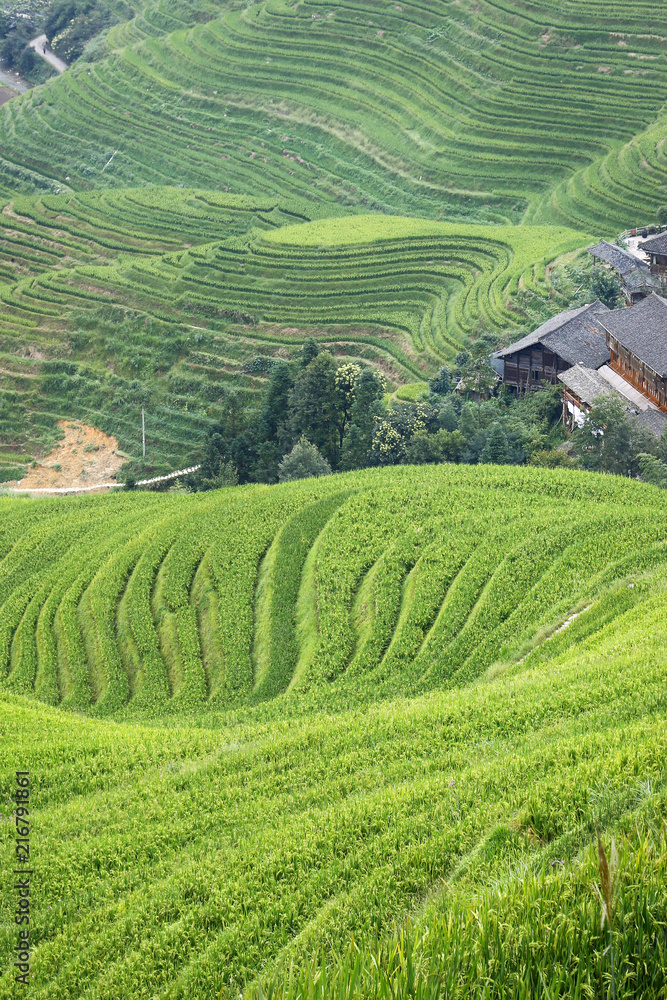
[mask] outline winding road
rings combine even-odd
[[[56,69],[58,73],[62,73],[68,68],[68,64],[54,54],[48,46],[46,35],[43,34],[30,41],[29,45],[40,56]]]

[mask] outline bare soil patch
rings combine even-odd
[[[65,436],[58,442],[47,456],[38,461],[34,468],[30,468],[20,483],[16,481],[3,484],[9,488],[16,487],[20,489],[46,489],[91,486],[116,480],[116,473],[126,460],[117,454],[118,442],[115,438],[95,428],[76,421],[60,420],[58,424]]]

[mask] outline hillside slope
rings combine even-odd
[[[657,121],[667,95],[662,69],[667,25],[660,8],[645,2],[611,7],[601,0],[581,4],[464,2],[388,3],[383,0],[347,0],[332,7],[319,0],[296,3],[266,0],[243,9],[222,5],[216,18],[187,29],[179,18],[150,35],[138,25],[110,38],[119,49],[97,63],[77,63],[71,71],[2,108],[0,122],[0,176],[7,187],[35,185],[44,190],[176,183],[270,196],[303,197],[310,201],[432,217],[452,212],[482,220],[520,220],[526,211],[548,221],[577,220],[609,234],[658,198],[666,175],[662,144],[650,148],[646,169],[632,150],[632,138]],[[599,164],[609,178],[599,189],[587,168]],[[549,200],[554,186],[576,178],[562,190],[555,204]],[[629,204],[618,205],[618,189],[622,188]]]
[[[289,358],[310,335],[332,348],[341,361],[361,356],[381,367],[393,382],[413,381],[435,370],[481,328],[499,331],[526,321],[515,294],[519,288],[542,310],[550,309],[544,267],[564,253],[574,251],[588,240],[584,233],[552,226],[486,226],[368,215],[308,222],[299,214],[300,204],[182,189],[150,188],[123,191],[13,199],[4,209],[0,234],[0,437],[14,452],[42,453],[55,434],[54,417],[80,419],[118,437],[123,451],[136,456],[140,449],[138,413],[144,405],[149,415],[150,461],[155,469],[192,464],[200,451],[204,432],[219,413],[228,391],[240,391],[251,406],[273,357]]]
[[[535,325],[567,304],[553,299],[545,264],[629,225],[654,221],[667,181],[664,63],[667,27],[662,11],[644,3],[626,7],[590,0],[585,5],[457,0],[420,3],[346,2],[331,9],[320,1],[185,4],[177,0],[147,2],[130,22],[115,27],[63,75],[0,109],[0,301],[0,446],[14,463],[44,456],[57,438],[57,419],[80,419],[117,437],[125,454],[137,456],[140,408],[148,411],[151,469],[159,472],[195,462],[231,388],[252,408],[273,358],[286,358],[312,335],[344,361],[361,357],[383,369],[392,383],[423,381],[478,333]],[[293,225],[311,223],[299,236]]]
[[[405,694],[468,683],[494,664],[524,657],[549,659],[646,598],[660,576],[667,539],[667,515],[654,489],[621,480],[581,474],[453,465],[368,471],[269,487],[251,487],[193,495],[133,495],[37,502],[2,500],[0,665],[5,689],[97,714],[191,712],[255,703],[285,692],[338,699]],[[542,640],[576,611],[582,614],[552,643]]]
[[[31,772],[35,850],[49,862],[41,870],[33,923],[32,994],[40,998],[235,998],[261,975],[268,984],[276,970],[345,951],[351,938],[376,954],[396,921],[430,901],[418,938],[428,950],[453,928],[438,915],[456,905],[463,928],[476,893],[504,886],[494,905],[515,906],[517,935],[541,941],[549,976],[562,975],[563,997],[577,979],[593,990],[610,979],[589,865],[579,876],[580,852],[594,835],[594,821],[621,831],[659,831],[666,804],[666,512],[658,490],[614,478],[493,467],[382,470],[274,487],[243,488],[194,497],[134,495],[56,502],[0,499],[0,584],[3,672],[0,705],[3,797],[10,797],[17,763]],[[639,855],[632,879],[624,868],[623,914],[632,947],[616,953],[627,996],[661,996],[666,981],[658,937],[664,917],[664,853]],[[4,917],[0,997],[13,995],[9,958],[13,940]],[[526,873],[546,870],[527,915],[520,910]],[[487,941],[487,958],[466,988],[481,998],[495,943]],[[499,974],[509,990],[525,975],[509,951]],[[462,966],[433,955],[444,976]],[[3,914],[11,913],[11,885],[2,885]],[[1,824],[3,850],[10,850],[12,828]],[[165,725],[133,723],[144,714]],[[563,965],[549,968],[553,948]]]

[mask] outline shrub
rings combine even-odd
[[[290,453],[285,455],[279,465],[279,482],[286,482],[306,478],[327,475],[331,474],[331,467],[325,458],[321,455],[316,446],[310,443],[303,435],[294,446]]]

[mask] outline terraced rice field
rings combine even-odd
[[[378,470],[270,487],[247,487],[194,496],[116,495],[58,502],[0,499],[0,703],[3,795],[12,794],[15,760],[31,771],[35,851],[44,859],[33,923],[32,992],[37,997],[233,997],[293,964],[303,979],[314,954],[327,961],[346,952],[350,939],[379,956],[380,967],[407,976],[403,959],[386,965],[385,936],[411,911],[423,959],[453,977],[451,996],[480,995],[491,967],[508,990],[527,997],[522,940],[545,940],[530,962],[531,976],[560,976],[563,997],[575,981],[592,989],[610,979],[588,853],[594,820],[630,837],[623,863],[621,906],[626,934],[618,937],[617,971],[631,996],[663,996],[664,857],[659,833],[666,802],[665,632],[667,512],[656,489],[611,477],[521,469],[446,467]],[[485,953],[463,951],[453,965],[437,955],[467,933],[471,906],[486,937]],[[14,940],[4,915],[0,996],[14,995],[8,956]],[[494,932],[491,906],[513,909],[516,938]],[[11,912],[8,882],[1,889],[3,915]],[[3,850],[13,831],[0,824]]]
[[[510,301],[519,286],[539,290],[544,286],[544,266],[564,251],[576,250],[586,238],[581,232],[551,227],[484,227],[360,216],[350,237],[345,237],[347,219],[281,229],[276,239],[232,240],[207,244],[179,253],[150,257],[112,267],[52,271],[22,280],[1,292],[5,308],[3,327],[20,333],[22,327],[46,327],[59,322],[65,311],[113,301],[172,322],[191,315],[215,329],[215,321],[246,313],[250,325],[283,323],[297,326],[297,341],[304,339],[308,327],[380,326],[400,333],[407,346],[403,354],[390,343],[384,347],[398,359],[426,371],[455,352],[479,322],[502,329],[522,319]],[[258,339],[271,339],[266,330],[259,330]]]
[[[19,196],[5,199],[0,217],[0,283],[13,284],[22,277],[75,266],[82,263],[107,264],[123,258],[154,255],[219,238],[245,233],[253,227],[267,229],[304,219],[294,206],[282,208],[279,201],[167,187],[118,191],[105,191],[34,198]]]
[[[498,332],[545,318],[551,310],[544,265],[555,258],[639,221],[651,222],[665,198],[664,53],[667,29],[662,11],[643,3],[618,8],[593,0],[585,4],[350,1],[331,9],[320,0],[292,3],[270,0],[242,9],[157,0],[98,43],[98,60],[78,62],[64,75],[3,106],[0,116],[0,300],[0,438],[4,450],[26,457],[45,454],[53,443],[57,418],[79,418],[117,436],[126,454],[138,454],[138,411],[145,404],[153,427],[152,469],[162,471],[197,460],[206,426],[217,414],[224,387],[238,388],[250,404],[263,383],[256,356],[286,357],[311,334],[344,359],[361,356],[381,366],[394,385],[423,380],[483,328]],[[516,291],[531,295],[537,307],[528,320]]]
[[[52,500],[0,499],[0,850],[9,870],[16,768],[29,770],[36,877],[31,924],[31,996],[39,1000],[239,1000],[365,1000],[624,996],[666,998],[667,744],[667,514],[663,492],[637,482],[565,471],[460,465],[393,468],[189,495],[124,493]],[[146,408],[147,459],[157,471],[192,464],[232,388],[252,407],[272,358],[291,358],[311,335],[342,359],[364,358],[413,396],[431,373],[484,330],[499,334],[555,312],[547,266],[637,222],[652,222],[666,195],[667,16],[658,4],[508,0],[267,0],[247,6],[153,0],[96,42],[97,56],[0,108],[0,479],[50,449],[58,420],[76,418],[116,436],[126,456],[140,455],[140,409]],[[596,895],[595,824],[621,844],[613,973]],[[6,878],[0,886],[0,998],[13,996],[14,891]]]
[[[253,487],[194,496],[131,496],[28,504],[4,500],[0,665],[7,690],[35,694],[42,700],[105,715],[128,708],[156,713],[253,703],[282,693],[321,689],[395,695],[469,683],[496,661],[518,659],[574,609],[587,608],[559,640],[537,646],[529,658],[549,658],[646,597],[643,583],[628,590],[625,580],[653,572],[663,561],[667,527],[653,489],[578,475],[455,467],[400,469],[304,481],[275,488]],[[619,541],[611,554],[606,539],[618,526]],[[634,511],[622,531],[631,494]]]
[[[243,10],[211,9],[214,19],[191,27],[192,17],[179,6],[149,5],[136,21],[111,32],[107,59],[83,65],[3,108],[0,132],[3,183],[9,187],[37,185],[45,190],[175,183],[332,203],[433,217],[452,212],[482,220],[531,218],[613,233],[633,217],[655,207],[665,176],[662,109],[667,93],[661,66],[667,32],[663,11],[647,3],[614,6],[595,0],[583,4],[521,3],[423,3],[346,0],[332,8],[321,0],[297,3],[268,0]]]
[[[253,394],[263,378],[246,370],[254,356],[287,356],[312,334],[342,357],[362,355],[382,366],[393,382],[411,382],[429,374],[481,328],[500,330],[525,321],[514,296],[520,288],[540,301],[547,290],[545,268],[550,261],[585,244],[586,234],[560,227],[483,226],[379,216],[362,216],[306,222],[300,212],[301,204],[263,201],[218,194],[150,188],[131,191],[15,199],[4,209],[4,238],[0,242],[1,359],[0,422],[13,449],[39,450],[44,441],[44,414],[81,419],[119,437],[124,452],[138,452],[136,408],[149,402],[152,441],[165,460],[190,462],[226,385]],[[128,316],[133,328],[121,336],[113,328]],[[209,242],[219,232],[228,238]]]

